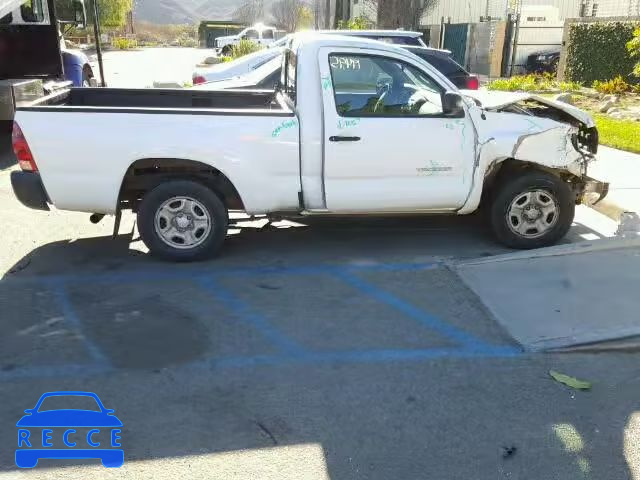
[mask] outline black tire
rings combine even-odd
[[[227,45],[228,46],[223,47],[221,51],[221,52],[223,56],[228,56],[230,55],[232,51],[232,47]]]
[[[213,190],[200,183],[187,180],[176,180],[163,183],[146,193],[143,198],[139,207],[137,215],[138,230],[143,241],[153,255],[166,260],[183,262],[201,260],[214,256],[220,249],[226,237],[228,222],[228,211],[223,203]],[[192,247],[176,248],[165,242],[156,229],[156,214],[162,205],[173,197],[187,197],[198,202],[206,209],[205,213],[210,220],[210,228],[204,239],[198,239],[198,244]]]
[[[566,235],[573,221],[575,212],[575,198],[568,184],[558,177],[552,174],[537,170],[529,170],[514,177],[504,177],[497,187],[493,196],[490,208],[490,219],[493,232],[499,242],[509,247],[519,249],[530,249],[543,247],[555,244]],[[523,193],[537,191],[543,191],[551,194],[556,203],[558,212],[554,224],[538,236],[532,237],[519,234],[512,229],[509,222],[515,222],[514,218],[507,215],[513,202]]]

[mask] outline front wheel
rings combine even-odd
[[[212,190],[201,183],[185,180],[177,180],[163,183],[144,195],[137,214],[138,228],[142,239],[153,255],[172,261],[189,261],[200,260],[214,255],[221,247],[227,234],[228,213],[224,204]]]
[[[558,177],[544,171],[529,171],[514,178],[506,180],[498,188],[491,205],[491,223],[494,234],[500,242],[511,248],[526,249],[538,248],[554,244],[566,235],[573,221],[575,212],[575,199],[568,184]]]

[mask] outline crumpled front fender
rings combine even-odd
[[[543,167],[567,172],[577,177],[585,177],[588,162],[594,158],[576,149],[573,141],[578,132],[576,127],[550,119],[505,112],[496,112],[484,111],[484,118],[472,107],[470,113],[474,119],[477,132],[476,161],[473,183],[470,195],[459,213],[463,214],[470,213],[478,207],[483,189],[486,174],[502,162],[508,159],[531,163]]]

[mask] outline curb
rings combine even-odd
[[[583,253],[640,247],[640,236],[629,238],[612,238],[602,239],[595,241],[587,241],[570,244],[558,245],[534,250],[522,251],[494,256],[480,259],[464,260],[459,262],[455,262],[452,266],[456,269],[469,266],[510,261],[549,257]]]

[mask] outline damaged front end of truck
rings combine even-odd
[[[486,176],[492,176],[507,165],[511,168],[532,165],[554,172],[570,184],[576,196],[576,204],[596,205],[608,195],[609,184],[588,177],[588,165],[595,160],[599,142],[597,129],[592,117],[587,113],[571,105],[535,95],[500,92],[464,92],[465,96],[471,96],[482,109],[482,120],[477,123],[479,140],[478,161],[480,166],[484,165]]]

